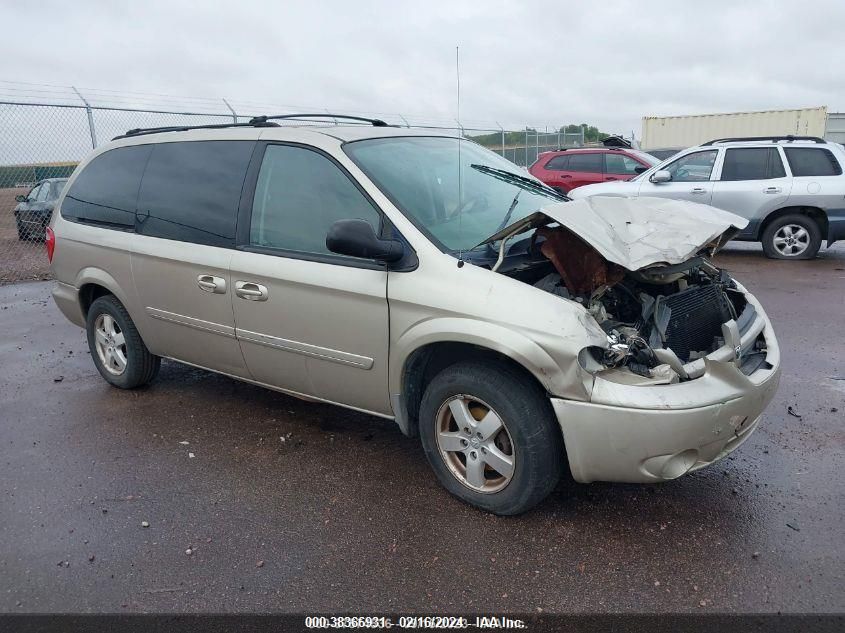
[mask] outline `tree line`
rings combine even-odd
[[[530,127],[520,131],[505,131],[504,136],[505,146],[524,145],[527,131],[530,145],[537,134],[552,136],[558,133],[570,135],[570,139],[575,135],[580,135],[583,128],[585,143],[599,142],[611,135],[598,129],[597,127],[585,123],[562,126],[559,130],[541,131]],[[503,141],[501,132],[494,132],[489,134],[475,135],[466,134],[469,138],[483,146],[500,147]]]

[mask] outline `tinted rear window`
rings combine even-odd
[[[155,145],[143,178],[138,203],[138,233],[149,236],[215,246],[233,246],[238,206],[247,168],[255,143],[251,141],[196,141],[164,143]]]
[[[832,176],[842,174],[842,169],[832,152],[826,149],[816,148],[785,148],[785,153],[794,176]]]
[[[569,156],[564,155],[554,157],[546,163],[545,169],[550,170],[559,170],[563,171],[567,170],[568,166],[568,162]]]
[[[722,181],[760,180],[783,177],[785,176],[785,171],[777,148],[735,148],[737,149],[727,149],[721,176]]]
[[[583,154],[574,154],[569,157],[569,163],[568,170],[580,172],[596,172],[601,173],[603,169],[603,158],[601,153],[585,153]]]
[[[119,228],[134,228],[136,203],[143,172],[152,148],[149,144],[112,149],[99,155],[90,162],[72,184],[62,204],[61,216],[69,220],[97,224]]]

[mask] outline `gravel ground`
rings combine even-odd
[[[781,386],[758,431],[730,459],[698,473],[658,486],[564,483],[539,509],[517,518],[498,518],[459,503],[436,484],[416,440],[403,437],[391,423],[338,408],[304,402],[168,361],[152,386],[132,393],[109,388],[94,370],[82,331],[65,321],[49,298],[50,282],[0,286],[0,612],[196,612],[200,611],[505,612],[842,612],[845,608],[845,516],[843,498],[845,458],[845,351],[841,323],[845,308],[845,246],[824,251],[816,261],[787,263],[764,259],[758,246],[731,246],[720,262],[758,295],[770,314],[782,345],[784,368]]]

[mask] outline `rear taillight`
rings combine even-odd
[[[50,227],[46,227],[45,243],[49,262],[50,261],[51,263],[53,258],[56,242],[54,231]]]

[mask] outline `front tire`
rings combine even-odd
[[[811,259],[816,256],[820,248],[822,240],[821,230],[817,222],[809,216],[801,214],[791,214],[776,219],[767,226],[762,235],[762,244],[765,256],[776,259]]]
[[[149,352],[127,311],[120,301],[112,295],[106,295],[95,300],[89,308],[86,320],[87,337],[90,351],[96,367],[103,378],[112,385],[124,389],[133,389],[148,383],[158,374],[161,359]]]
[[[551,493],[561,477],[564,452],[561,434],[546,394],[530,377],[502,363],[485,363],[470,361],[449,366],[434,377],[425,390],[420,407],[419,421],[421,441],[427,457],[441,484],[450,492],[465,502],[498,515],[515,515],[531,509]]]

